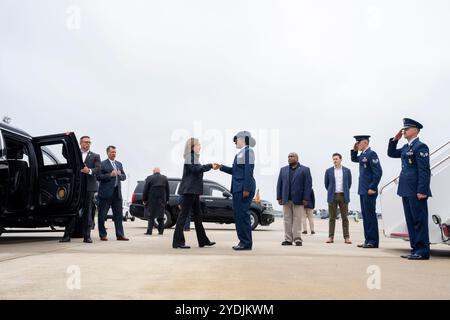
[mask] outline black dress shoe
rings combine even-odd
[[[71,242],[71,238],[69,237],[64,237],[58,241],[61,243]]]
[[[283,246],[291,246],[292,244],[292,242],[288,241],[284,241],[280,244]]]
[[[148,232],[144,233],[144,235],[152,235],[152,233],[151,232]]]
[[[302,241],[298,240],[296,242],[295,240],[295,245],[298,246],[302,246]]]
[[[86,240],[85,238],[83,242],[86,243],[93,243],[92,239],[90,238],[86,238]]]
[[[174,249],[178,249],[176,248],[183,249],[190,249],[190,246],[184,245],[179,245],[177,246],[173,246]]]
[[[365,244],[361,247],[364,248],[377,248],[379,247],[372,244]]]
[[[158,232],[158,235],[163,235],[163,232]]]
[[[205,244],[199,245],[199,247],[212,246],[213,246],[217,243],[215,242],[210,242]]]
[[[244,247],[240,245],[235,246],[231,247],[234,249],[232,250],[240,251],[244,251],[246,250],[249,251],[253,249],[250,247]]]
[[[429,260],[429,257],[425,257],[417,254],[412,254],[414,255],[410,255],[408,258],[408,260]]]

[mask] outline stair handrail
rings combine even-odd
[[[445,143],[432,152],[430,155],[431,156],[435,154],[450,144],[450,140]],[[387,183],[381,188],[380,193],[381,194],[386,187],[387,187],[396,181],[399,177],[399,175]],[[433,166],[431,169],[431,170],[438,166],[450,158],[450,156],[445,159],[441,160],[438,164],[433,165]]]

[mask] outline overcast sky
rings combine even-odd
[[[372,147],[379,154],[384,173],[382,184],[394,177],[400,170],[400,161],[386,157],[387,141],[401,126],[403,117],[411,117],[423,123],[422,139],[433,149],[447,141],[450,115],[450,1],[356,1],[316,0],[312,1],[216,0],[66,1],[0,0],[0,117],[7,115],[13,119],[12,123],[33,135],[42,135],[72,130],[79,136],[89,134],[93,142],[92,149],[105,158],[105,147],[111,143],[118,147],[118,156],[130,178],[130,194],[138,180],[144,179],[154,166],[159,166],[166,175],[179,178],[182,173],[181,146],[189,135],[196,135],[204,142],[203,162],[214,161],[231,164],[235,151],[232,137],[239,130],[250,130],[257,139],[255,177],[263,199],[276,202],[275,189],[279,168],[287,163],[287,153],[294,150],[300,154],[300,161],[311,168],[318,208],[326,207],[323,177],[325,169],[331,166],[331,153],[342,152],[345,164],[354,172],[354,186],[351,191],[356,193],[358,165],[350,162],[349,153],[355,134],[372,134]],[[204,175],[229,187],[231,177],[217,171]],[[359,209],[359,201],[353,192],[351,208]]]

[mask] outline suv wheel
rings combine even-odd
[[[172,221],[171,213],[166,210],[164,214],[164,228],[166,229],[170,228],[175,224]],[[156,219],[155,218],[154,226],[157,227],[158,223]]]
[[[250,215],[251,226],[252,230],[255,230],[259,224],[259,220],[258,215],[253,211],[251,210],[249,211]]]

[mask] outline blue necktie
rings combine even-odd
[[[117,167],[115,161],[112,161],[112,163],[114,170],[117,170]],[[116,178],[115,181],[115,187],[119,186],[118,185],[118,176],[114,177]]]

